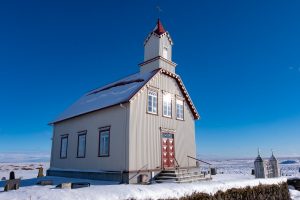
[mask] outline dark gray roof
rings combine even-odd
[[[255,162],[263,162],[263,160],[259,154],[255,160]]]
[[[277,160],[273,153],[272,154],[269,160],[272,161],[277,161]]]

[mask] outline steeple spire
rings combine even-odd
[[[153,71],[153,70],[161,68],[166,70],[172,73],[175,73],[175,68],[177,64],[172,61],[172,49],[173,43],[170,34],[164,28],[160,20],[161,19],[158,19],[155,27],[150,33],[147,37],[144,43],[144,62],[140,63],[140,71],[142,72],[146,72]]]
[[[155,33],[159,35],[161,35],[166,32],[159,18],[158,18],[156,26],[154,30]]]
[[[272,154],[272,156],[274,156],[274,152],[272,148],[271,150]]]
[[[277,160],[274,155],[274,153],[273,149],[271,149],[272,153],[270,160]]]

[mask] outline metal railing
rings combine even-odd
[[[199,159],[189,156],[187,156],[187,157],[198,161],[209,165],[213,165],[209,163]]]
[[[142,170],[146,168],[147,169],[148,168],[148,164],[145,165],[138,170],[137,170],[136,174],[134,174],[131,178],[130,176],[129,181],[136,177],[138,175],[139,175]]]
[[[188,160],[188,170],[189,168],[189,159],[192,159],[197,161],[208,165],[209,167],[209,174],[211,179],[211,166],[212,164],[202,160],[189,156],[187,156]]]
[[[178,169],[180,167],[178,162],[175,156],[174,159],[177,165],[175,168]]]

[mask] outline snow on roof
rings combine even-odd
[[[82,96],[81,98],[68,108],[60,115],[54,120],[49,124],[52,124],[71,118],[87,113],[105,108],[122,103],[128,102],[132,96],[140,90],[159,70],[155,70],[148,73],[138,73],[134,74],[112,83],[96,89],[89,92]]]

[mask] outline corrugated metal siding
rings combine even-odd
[[[128,146],[128,130],[129,104],[124,104],[125,108],[118,105],[113,107],[94,112],[74,118],[57,123],[54,126],[54,132],[52,148],[51,163],[51,168],[85,170],[110,170],[115,171],[128,170],[128,150],[126,149]],[[110,133],[110,157],[98,157],[99,133],[99,127],[103,127],[106,126],[111,126]],[[87,130],[86,143],[86,158],[77,158],[77,149],[78,131]],[[61,135],[65,134],[69,134],[68,139],[68,154],[66,159],[60,159],[60,155]]]
[[[148,85],[158,88],[158,115],[154,115],[146,113],[147,105],[147,87],[144,87],[142,91],[131,102],[130,108],[129,145],[129,170],[138,170],[144,167],[150,169],[161,168],[161,132],[160,128],[173,129],[176,131],[175,136],[175,154],[180,166],[184,167],[188,166],[187,155],[195,157],[196,152],[195,139],[195,128],[193,115],[185,102],[184,108],[184,121],[176,120],[175,99],[175,94],[183,96],[175,80],[174,79],[163,74],[159,73],[150,81]],[[162,116],[162,90],[171,93],[174,98],[172,101],[172,119],[167,118]],[[195,166],[195,161],[190,160],[189,165]]]

